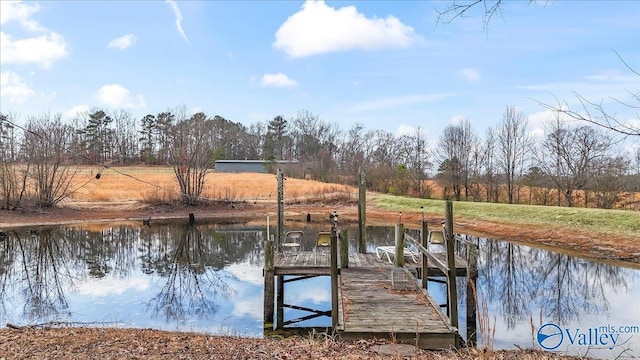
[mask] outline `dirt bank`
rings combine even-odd
[[[122,221],[139,221],[150,217],[154,219],[188,219],[188,214],[193,212],[197,220],[235,221],[239,219],[264,218],[268,215],[275,216],[277,211],[275,202],[239,202],[197,206],[173,205],[148,206],[136,201],[112,202],[78,202],[69,204],[65,207],[41,210],[31,209],[14,211],[0,210],[0,230],[5,231],[22,227],[37,227],[45,225],[51,225]],[[574,255],[603,260],[624,266],[640,268],[640,241],[613,235],[604,237],[596,236],[588,231],[553,229],[515,224],[481,221],[455,216],[455,232],[518,242]],[[285,214],[288,219],[297,217],[302,218],[309,213],[316,219],[324,219],[331,211],[337,211],[341,216],[342,221],[357,222],[357,206],[352,203],[324,203],[314,202],[305,204],[287,204]],[[398,221],[398,214],[368,206],[367,211],[367,225],[389,225]],[[404,212],[403,221],[407,227],[417,227],[420,222],[420,213]],[[427,221],[432,224],[440,224],[442,216],[427,216]]]

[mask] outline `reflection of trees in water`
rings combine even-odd
[[[14,250],[15,246],[15,241],[12,236],[5,238],[0,241],[0,317],[1,319],[6,312],[5,300],[10,283],[11,280],[14,275],[13,266],[16,254]]]
[[[28,238],[23,238],[18,235],[13,239],[17,256],[15,260],[18,267],[17,271],[21,270],[21,274],[15,274],[14,280],[20,289],[24,299],[23,312],[25,318],[32,322],[36,320],[51,320],[71,316],[65,293],[66,288],[71,287],[75,278],[73,274],[74,260],[67,239],[60,236],[51,230],[42,230],[39,235],[35,235]]]
[[[215,311],[214,299],[228,295],[230,291],[221,269],[230,264],[243,262],[258,265],[262,263],[262,230],[234,228],[227,226],[205,225],[194,228],[172,225],[143,228],[122,225],[94,231],[78,227],[64,227],[41,231],[39,235],[23,236],[12,234],[0,243],[0,317],[5,314],[9,299],[24,305],[22,317],[31,321],[37,319],[58,320],[71,314],[65,293],[78,282],[89,282],[109,276],[128,277],[139,268],[146,274],[156,274],[167,279],[158,297],[153,299],[168,317],[177,318],[183,314],[207,316]]]
[[[212,241],[204,241],[202,232],[194,227],[179,227],[180,233],[175,239],[175,248],[171,251],[173,255],[162,254],[161,259],[169,258],[170,262],[162,266],[163,271],[162,275],[166,277],[166,281],[159,294],[151,300],[150,304],[154,316],[164,315],[165,321],[181,321],[188,315],[206,318],[212,315],[217,311],[215,297],[220,294],[227,297],[231,290],[219,271],[206,268],[205,264],[210,263],[210,259],[224,254],[219,252],[213,253],[211,247]]]
[[[484,285],[484,290],[488,301],[499,303],[501,312],[508,327],[513,328],[517,321],[528,319],[534,310],[540,309],[544,316],[560,323],[565,323],[572,320],[579,320],[581,315],[609,310],[609,303],[604,290],[610,287],[616,288],[628,286],[625,275],[618,267],[600,263],[586,261],[566,255],[509,243],[488,240],[480,243],[479,275]]]

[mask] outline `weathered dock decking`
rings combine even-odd
[[[399,342],[414,344],[425,349],[440,349],[455,346],[458,336],[457,327],[451,326],[449,320],[426,290],[422,289],[414,277],[407,270],[406,286],[401,289],[394,289],[391,279],[393,271],[404,271],[388,261],[386,257],[379,258],[376,254],[348,252],[348,267],[339,266],[337,305],[337,319],[335,329],[341,337],[347,339],[370,338],[392,338]],[[282,252],[274,254],[273,275],[281,279],[285,276],[327,276],[331,274],[331,260],[329,251],[302,251],[298,252]],[[446,256],[442,253],[433,253],[428,262],[428,276],[444,276],[438,266],[445,266],[432,264],[437,261],[446,264]],[[457,276],[466,276],[468,263],[457,255],[455,259]],[[406,260],[404,270],[421,269],[421,264]],[[279,323],[285,323],[280,318]]]
[[[450,326],[436,303],[426,291],[420,289],[415,282],[412,287],[401,290],[394,290],[389,281],[391,270],[380,268],[349,268],[341,270],[338,304],[338,324],[337,329],[342,338],[348,339],[393,337],[397,342],[413,344],[426,349],[438,349],[455,347],[457,339],[457,329]]]
[[[317,255],[312,251],[301,251],[299,252],[279,253],[274,256],[275,275],[330,275],[330,255],[328,251],[318,251]],[[385,257],[379,258],[376,254],[370,253],[365,254],[350,252],[348,256],[349,267],[357,267],[380,268],[390,269],[394,267]],[[430,253],[432,256],[432,261],[428,261],[428,276],[443,276],[442,272],[435,262],[438,261],[442,264],[447,264],[446,253]],[[467,276],[467,262],[459,256],[455,256],[456,276]],[[408,260],[404,266],[408,268],[417,268],[420,276],[421,264]]]

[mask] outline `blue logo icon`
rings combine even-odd
[[[547,323],[540,327],[537,333],[537,342],[543,349],[548,350],[553,350],[559,347],[563,340],[563,334],[561,329],[558,325],[551,323]]]

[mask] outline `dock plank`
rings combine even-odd
[[[435,308],[429,294],[420,290],[418,286],[411,290],[396,291],[392,289],[390,278],[391,270],[376,268],[351,268],[342,270],[340,278],[339,333],[346,338],[379,337],[393,337],[402,342],[408,342],[414,344],[418,342],[420,347],[429,349],[446,348],[455,345],[457,330],[449,326],[441,314],[439,309]]]

